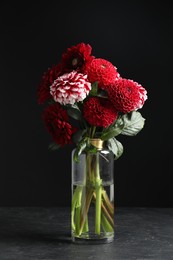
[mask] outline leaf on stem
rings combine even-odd
[[[84,134],[85,132],[86,134],[87,129],[80,129],[74,133],[72,137],[73,142],[77,144],[81,141]]]
[[[97,81],[93,83],[92,83],[91,87],[92,85],[92,87],[90,91],[90,95],[92,96],[96,96],[98,91],[98,82]]]
[[[121,134],[131,136],[137,135],[136,134],[141,131],[144,126],[145,120],[140,113],[141,112],[136,111],[132,111],[131,113],[126,114],[122,116],[122,119],[124,123],[124,127],[121,133]]]
[[[48,149],[52,151],[58,150],[60,147],[60,145],[56,144],[58,143],[53,142],[49,144]]]
[[[74,153],[73,159],[75,162],[79,162],[79,156],[86,147],[87,145],[87,138],[83,138],[77,145],[77,146]]]
[[[118,135],[122,132],[124,125],[123,121],[120,116],[115,122],[115,123],[111,125],[103,131],[102,136],[101,134],[101,139],[104,140],[109,140],[109,139],[114,137]]]
[[[72,118],[76,120],[81,120],[82,117],[81,112],[77,107],[68,107],[67,110],[68,115]]]
[[[109,149],[113,152],[115,160],[117,160],[123,153],[123,147],[121,143],[117,140],[114,138],[112,138],[108,140],[107,143]]]

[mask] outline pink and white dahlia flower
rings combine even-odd
[[[86,75],[79,73],[78,72],[73,70],[72,72],[63,74],[63,75],[58,77],[53,83],[50,87],[50,93],[53,97],[54,101],[58,102],[63,105],[71,104],[72,105],[76,102],[83,101],[89,93],[91,89],[91,84],[88,80]]]

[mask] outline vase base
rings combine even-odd
[[[94,237],[96,236],[91,237],[87,237],[81,236],[83,237],[78,237],[72,236],[72,242],[78,244],[105,244],[113,242],[114,238],[114,236],[104,237]]]

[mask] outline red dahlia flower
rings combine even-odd
[[[87,63],[86,64],[85,68],[85,72],[88,76],[88,80],[92,83],[96,81],[98,82],[98,87],[106,90],[109,85],[115,82],[115,80],[119,77],[119,73],[117,71],[116,67],[110,62],[104,59],[98,58],[96,58],[91,61]]]
[[[108,92],[108,96],[116,109],[121,112],[126,113],[142,108],[142,107],[144,103],[147,98],[147,92],[144,87],[130,79],[119,78],[113,85],[111,85],[107,91]]]
[[[54,141],[55,142],[61,146],[72,143],[71,139],[72,135],[76,130],[68,121],[69,118],[67,114],[66,110],[63,109],[60,104],[56,103],[54,104],[52,104],[45,108],[45,109],[43,112],[43,119],[45,123],[46,127],[48,131],[51,135]]]
[[[62,68],[60,62],[58,65],[54,65],[45,72],[42,77],[41,82],[38,87],[38,90],[37,94],[38,98],[38,102],[39,104],[43,104],[44,102],[53,97],[50,94],[50,87],[56,78],[61,74],[61,70]]]
[[[112,105],[108,99],[97,97],[91,97],[84,103],[83,112],[83,116],[88,123],[93,126],[99,127],[103,127],[105,128],[112,124],[117,117],[118,115],[117,111],[113,105]]]
[[[69,73],[66,73],[56,79],[53,83],[50,88],[50,92],[53,97],[54,100],[59,103],[64,105],[69,104],[73,104],[76,102],[82,101],[84,100],[91,89],[91,84],[87,79],[87,75],[84,75],[75,71],[73,71]]]
[[[62,54],[62,60],[63,68],[64,72],[69,72],[73,70],[77,70],[81,72],[83,72],[83,67],[85,63],[93,59],[94,57],[95,56],[91,56],[92,47],[88,44],[83,43],[79,43],[79,44],[73,46],[69,48],[68,48],[66,52]]]

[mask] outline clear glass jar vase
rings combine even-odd
[[[114,237],[114,157],[112,152],[106,147],[104,142],[100,139],[89,139],[92,146],[96,147],[96,151],[92,152],[88,150],[85,150],[80,154],[78,163],[73,160],[75,151],[75,148],[72,152],[72,194],[71,217],[72,241],[76,243],[108,243],[113,241]]]

